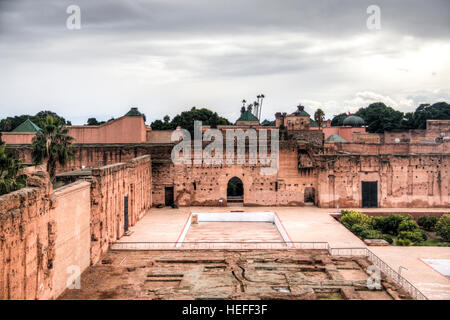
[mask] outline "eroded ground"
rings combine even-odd
[[[186,250],[174,251],[110,251],[99,264],[90,267],[81,276],[81,290],[67,290],[59,299],[406,299],[410,297],[387,278],[383,277],[381,290],[372,291],[367,289],[366,282],[368,275],[364,272],[369,264],[365,258],[339,258],[329,256],[326,251],[316,250],[254,250],[226,251]]]

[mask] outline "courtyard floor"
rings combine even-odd
[[[153,209],[131,229],[131,235],[122,237],[117,243],[138,242],[177,242],[186,224],[191,213],[243,211],[250,214],[254,212],[275,212],[292,242],[328,242],[331,248],[364,248],[366,245],[330,215],[335,210],[312,207],[185,207],[179,209],[165,208]],[[401,274],[430,299],[450,299],[450,280],[432,268],[420,259],[450,259],[450,247],[399,247],[390,246],[386,247],[370,247],[371,250],[397,272],[402,266]],[[239,223],[231,222],[229,226],[215,224],[211,225],[193,225],[184,241],[205,241],[220,242],[247,241],[251,240],[260,241],[279,241],[279,236],[275,231],[266,225],[262,229],[254,225],[243,225]],[[400,209],[396,208],[394,212],[423,211],[424,209]],[[430,212],[439,212],[443,209],[425,209]],[[365,209],[365,211],[376,211],[381,209]],[[383,212],[391,209],[383,208]]]
[[[328,242],[331,247],[341,248],[344,247],[365,247],[364,243],[328,214],[332,210],[313,207],[184,207],[177,209],[168,208],[153,209],[136,224],[135,226],[131,227],[132,234],[121,238],[118,242],[177,242],[191,213],[210,212],[221,212],[242,211],[250,213],[253,212],[275,212],[279,218],[290,238],[294,242]],[[218,233],[216,241],[240,241],[230,237],[225,229],[222,235]],[[256,240],[259,236],[259,229],[255,227],[253,236]],[[246,237],[251,237],[251,230],[248,230]]]
[[[365,271],[370,264],[364,257],[331,257],[326,250],[194,250],[144,251],[109,251],[98,265],[89,267],[81,276],[81,290],[67,289],[58,299],[162,299],[167,300],[216,299],[259,300],[274,299],[303,300],[344,300],[348,299],[377,300],[410,299],[409,295],[389,279],[383,278],[379,290],[368,290],[367,285],[367,275]]]

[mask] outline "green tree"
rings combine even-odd
[[[217,117],[213,116],[215,114],[211,110],[204,108],[198,109],[194,107],[189,111],[185,111],[180,114],[175,116],[171,122],[172,128],[174,129],[179,126],[184,129],[188,130],[192,135],[194,128],[194,121],[201,121],[203,125],[211,125],[212,118],[216,118],[212,121],[216,121],[216,125],[230,125],[231,123],[226,119],[217,115]]]
[[[55,176],[57,163],[64,167],[72,155],[69,148],[74,138],[68,135],[68,129],[58,120],[51,116],[47,116],[46,120],[40,131],[36,135],[33,139],[32,148],[32,155],[33,163],[37,164],[41,164],[46,161],[47,172],[48,172],[53,182]]]
[[[367,126],[367,131],[373,133],[382,133],[385,131],[391,131],[401,129],[401,122],[404,116],[402,112],[397,111],[381,102],[379,102],[370,104],[367,108],[360,108],[356,113],[356,115],[364,119]]]
[[[331,122],[331,126],[343,126],[343,122],[344,120],[348,115],[346,113],[342,113],[333,117],[333,118]]]
[[[436,224],[435,229],[437,235],[441,237],[444,241],[450,242],[450,214],[443,214],[440,218]]]
[[[22,173],[23,166],[20,160],[15,159],[12,154],[7,152],[4,145],[0,147],[0,195],[2,195],[19,189],[26,186],[26,175]]]
[[[13,130],[22,123],[28,119],[29,119],[33,122],[39,127],[43,126],[45,122],[46,117],[49,115],[53,117],[58,121],[64,124],[70,125],[70,121],[67,121],[62,117],[51,111],[39,111],[35,116],[29,115],[23,115],[5,118],[0,121],[0,132],[9,132]]]
[[[325,115],[323,110],[319,108],[319,110],[318,108],[314,114],[314,119],[318,125],[321,130],[324,120]]]
[[[415,111],[412,117],[412,127],[415,129],[426,129],[426,120],[446,120],[450,119],[450,105],[445,102],[439,102],[432,105],[426,104],[421,104]]]
[[[87,123],[88,126],[93,126],[101,124],[97,121],[97,119],[95,118],[88,118]]]
[[[39,112],[34,116],[29,119],[34,122],[37,126],[41,127],[45,125],[47,117],[50,116],[55,119],[55,121],[63,125],[68,124],[65,119],[54,112],[53,111],[45,110],[46,111],[41,111]]]

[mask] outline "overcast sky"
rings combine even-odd
[[[89,116],[104,120],[123,115],[133,105],[146,114],[148,123],[167,114],[174,115],[193,106],[210,108],[234,122],[238,116],[242,98],[252,102],[258,93],[264,93],[263,118],[273,119],[275,111],[293,112],[301,102],[311,115],[319,106],[323,108],[327,118],[342,112],[352,112],[375,101],[382,101],[403,111],[413,111],[419,104],[450,100],[450,0],[444,0],[367,1],[317,0],[313,1],[275,0],[94,0],[0,0],[0,118],[22,114],[33,114],[44,109],[51,109],[76,124],[84,124]],[[69,30],[66,26],[67,6],[77,4],[81,10],[81,30]],[[367,7],[374,4],[381,8],[381,30],[367,29]]]

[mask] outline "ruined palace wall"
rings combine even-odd
[[[68,279],[87,268],[90,263],[96,263],[102,254],[109,248],[109,244],[124,234],[124,197],[128,195],[128,221],[130,226],[135,224],[151,206],[151,191],[152,177],[150,156],[142,156],[120,164],[94,169],[89,181],[79,181],[53,191],[47,174],[41,171],[35,172],[28,170],[28,187],[0,197],[0,299],[50,299],[58,297],[65,289]]]
[[[359,133],[363,134],[367,133],[365,128],[352,127],[348,126],[344,127],[345,126],[339,126],[341,127],[335,126],[337,127],[327,127],[320,129],[323,131],[324,135],[324,139],[326,139],[333,134],[336,134],[340,136],[349,142],[353,141],[354,136],[352,135],[355,133]]]
[[[149,155],[136,158],[127,163],[120,163],[93,169],[92,173],[91,196],[91,263],[95,264],[108,249],[110,245],[124,234],[125,216],[124,217],[125,196],[128,196],[128,222],[130,226],[134,225],[145,213],[151,206],[152,200],[151,189],[152,181],[151,160]]]
[[[324,146],[332,148],[336,151],[345,152],[353,154],[369,155],[374,154],[406,154],[413,153],[436,154],[446,154],[450,153],[450,144],[448,140],[441,143],[402,143],[380,144],[356,143],[325,143]]]
[[[66,289],[67,280],[76,270],[67,268],[74,266],[82,273],[90,264],[90,182],[78,182],[56,190],[53,194],[47,175],[41,172],[31,174],[27,184],[34,185],[0,197],[0,273],[0,299],[55,299]]]
[[[51,201],[50,196],[51,186],[47,175],[41,172],[31,176],[28,180],[28,187],[5,195],[0,197],[0,299],[46,299],[51,297],[51,293],[53,269],[53,262],[55,251],[55,225],[51,218]]]
[[[324,207],[362,207],[361,181],[378,181],[378,207],[450,207],[449,193],[450,189],[450,155],[338,155],[333,156],[321,156],[316,158],[321,162],[321,169],[319,169],[319,206]]]
[[[54,221],[56,230],[55,253],[53,264],[54,273],[53,278],[52,297],[57,298],[66,289],[68,280],[79,271],[82,272],[90,265],[90,183],[85,181],[78,181],[74,183],[55,190],[53,194],[52,200],[54,204],[51,214]]]
[[[284,147],[280,153],[278,173],[274,175],[262,175],[261,170],[261,165],[251,165],[247,162],[243,165],[219,165],[213,166],[191,165],[173,165],[170,160],[153,163],[153,204],[156,205],[165,203],[164,188],[174,186],[174,202],[180,206],[218,206],[221,199],[226,205],[228,181],[235,176],[242,180],[244,188],[244,205],[251,206],[303,205],[305,189],[310,187],[317,191],[317,176],[313,168],[298,170],[298,161],[297,146],[293,146]]]

